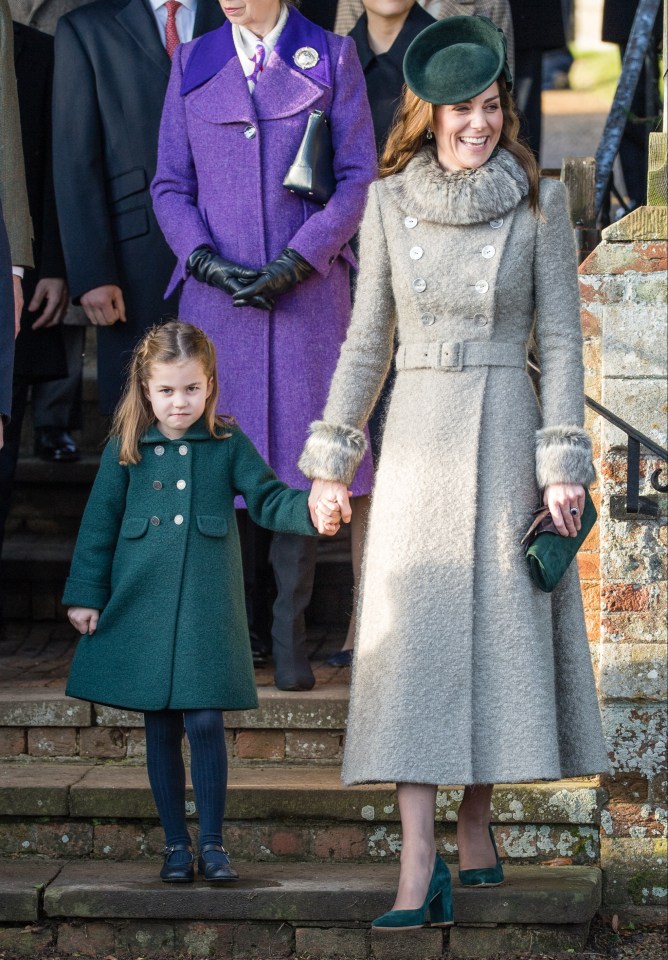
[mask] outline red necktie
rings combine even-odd
[[[175,48],[181,42],[176,25],[176,12],[183,4],[178,0],[168,0],[165,4],[167,11],[167,18],[165,30],[165,49],[171,61]]]

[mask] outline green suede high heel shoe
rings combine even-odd
[[[459,880],[461,885],[466,886],[474,886],[485,887],[501,885],[504,881],[504,875],[491,825],[489,825],[489,832],[496,858],[496,863],[494,867],[474,869],[459,870]]]
[[[445,927],[453,924],[453,913],[451,887],[451,876],[448,868],[437,852],[429,886],[425,900],[421,908],[406,910],[395,910],[387,912],[372,922],[372,929],[388,931],[411,930],[418,929],[424,926],[427,913],[429,913],[431,926]]]

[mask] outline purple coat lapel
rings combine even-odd
[[[230,22],[198,39],[185,67],[180,90],[182,96],[189,96],[191,106],[197,114],[213,123],[252,121],[256,119],[278,119],[298,113],[317,101],[325,87],[331,87],[331,66],[325,31],[292,9],[287,23],[269,60],[267,67],[251,98],[236,52]],[[313,48],[320,56],[313,68],[299,67],[294,60],[295,52],[305,46]]]

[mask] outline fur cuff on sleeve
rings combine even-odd
[[[536,476],[540,490],[554,483],[579,484],[587,487],[596,479],[592,461],[592,446],[590,437],[583,428],[569,425],[562,425],[538,430],[536,436]]]
[[[310,427],[310,434],[297,465],[307,478],[329,480],[350,484],[367,448],[366,439],[362,431],[347,425],[337,425],[322,421],[314,421]]]

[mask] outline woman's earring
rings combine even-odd
[[[426,139],[430,141],[433,139],[433,134],[432,129],[428,127],[426,131]]]

